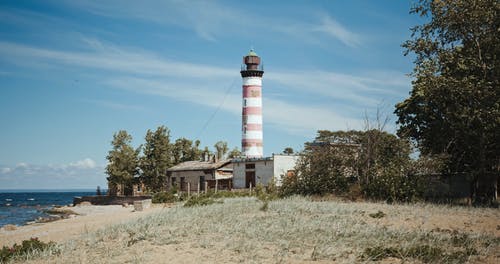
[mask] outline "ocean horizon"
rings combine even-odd
[[[65,189],[0,189],[0,193],[15,193],[24,192],[28,193],[49,192],[96,192],[96,188],[67,188]],[[103,188],[101,191],[106,191],[108,190]]]
[[[47,211],[56,206],[72,205],[74,197],[83,196],[96,195],[96,189],[8,189],[6,190],[0,190],[0,227],[8,224],[19,225],[25,225],[38,219],[48,217]],[[101,190],[104,196],[107,190]]]

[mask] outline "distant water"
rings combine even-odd
[[[27,190],[5,191],[0,190],[0,227],[7,224],[24,225],[28,222],[36,220],[39,217],[44,217],[49,216],[43,212],[57,205],[71,205],[75,196],[82,196],[95,195],[95,191],[86,190],[60,191],[39,191]]]

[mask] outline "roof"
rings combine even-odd
[[[273,159],[273,157],[267,157],[251,158],[247,158],[244,157],[240,158],[235,158],[231,161],[237,163],[247,162],[251,162],[268,161],[272,161]]]
[[[273,153],[271,157],[267,157],[251,158],[247,158],[243,157],[233,158],[232,161],[234,163],[243,163],[250,162],[269,161],[273,161],[275,156],[283,156],[296,157],[300,157],[300,154],[297,153],[293,154],[287,154],[281,153],[275,154]]]
[[[258,56],[252,48],[246,56]]]
[[[188,171],[209,170],[214,170],[223,167],[231,162],[230,160],[226,160],[222,161],[215,162],[199,161],[187,161],[176,165],[166,170],[169,171]]]

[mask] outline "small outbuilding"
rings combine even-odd
[[[248,188],[251,186],[255,187],[257,183],[266,186],[272,181],[278,186],[281,186],[283,177],[295,174],[295,166],[299,158],[299,155],[290,154],[273,154],[273,157],[257,158],[248,158],[234,159],[232,160],[233,168],[233,180],[234,188]]]
[[[205,187],[221,189],[231,189],[232,187],[233,170],[230,159],[216,162],[206,161],[187,161],[179,164],[167,169],[167,189],[176,188],[182,191],[188,191],[188,187],[192,191],[198,191],[196,190],[204,191]]]

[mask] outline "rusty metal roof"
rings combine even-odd
[[[187,161],[174,166],[168,169],[167,171],[189,171],[208,170],[212,170],[219,169],[232,162],[229,160],[225,160],[223,161],[214,162],[206,161]]]

